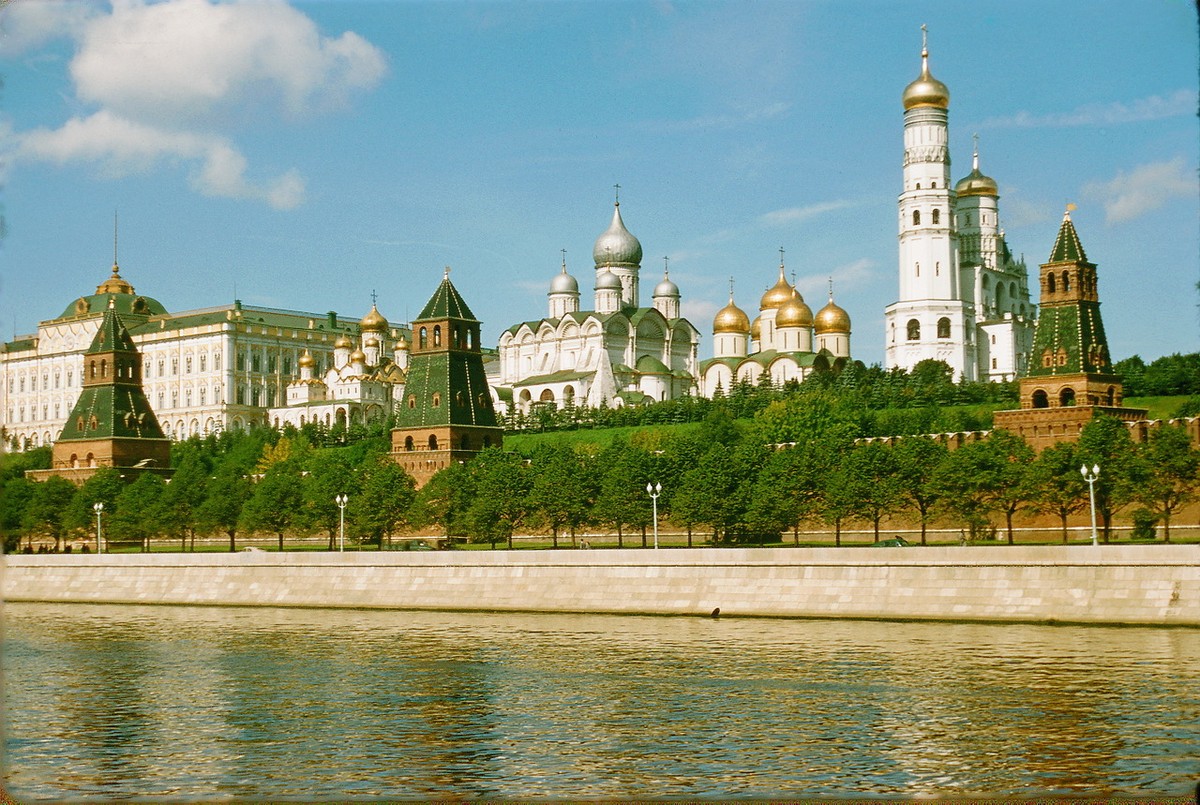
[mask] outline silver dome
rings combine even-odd
[[[615,206],[612,221],[609,228],[596,240],[593,251],[595,266],[617,265],[639,266],[643,255],[641,243],[626,228],[620,215],[619,202]]]
[[[553,278],[550,288],[550,294],[573,294],[578,295],[579,289],[577,280],[571,275],[567,273],[565,264],[562,271]]]
[[[655,286],[653,293],[653,298],[664,297],[669,297],[676,298],[680,297],[680,291],[677,285],[667,276]]]
[[[622,290],[622,284],[620,278],[612,272],[607,270],[603,270],[597,274],[595,290]]]

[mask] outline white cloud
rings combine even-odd
[[[9,57],[22,54],[51,40],[61,38],[74,38],[80,34],[87,22],[97,12],[94,7],[76,0],[39,0],[35,2],[18,2],[0,3],[3,12],[0,16],[0,56]]]
[[[205,195],[261,200],[280,210],[295,207],[304,200],[304,181],[295,167],[266,182],[251,182],[246,158],[225,132],[242,120],[269,115],[274,121],[295,119],[341,107],[354,92],[375,86],[387,70],[383,53],[352,31],[335,38],[323,37],[313,21],[281,0],[166,0],[152,4],[141,0],[113,0],[112,13],[70,16],[75,4],[50,3],[41,14],[25,12],[20,18],[23,42],[35,42],[52,19],[67,20],[78,47],[69,67],[78,99],[97,111],[68,120],[60,129],[17,133],[16,158],[96,164],[104,174],[114,176],[153,169],[165,163],[190,163],[190,185]]]
[[[1182,156],[1169,161],[1145,164],[1137,167],[1128,173],[1120,172],[1111,181],[1090,183],[1083,188],[1084,196],[1102,203],[1106,213],[1106,222],[1110,224],[1127,222],[1160,208],[1173,198],[1184,197],[1195,197],[1200,190],[1194,171],[1190,171]]]
[[[761,224],[768,226],[781,226],[805,221],[824,214],[852,206],[849,200],[836,200],[838,201],[825,202],[799,207],[788,208],[769,212],[761,216],[759,220]]]
[[[1023,111],[1011,116],[986,119],[981,125],[982,128],[1012,128],[1103,126],[1163,119],[1196,114],[1198,101],[1197,91],[1188,89],[1181,89],[1165,97],[1156,95],[1136,100],[1130,103],[1115,102],[1110,104],[1089,104],[1070,111],[1039,116]]]
[[[302,202],[304,193],[303,181],[297,172],[290,171],[263,185],[255,185],[246,179],[246,160],[225,138],[210,134],[160,129],[125,119],[105,110],[84,118],[73,118],[57,130],[38,129],[19,135],[16,156],[61,164],[72,162],[93,163],[106,175],[114,178],[151,170],[161,163],[198,162],[199,166],[191,178],[191,185],[205,195],[264,200],[277,209],[290,209]]]
[[[137,119],[203,121],[268,104],[293,117],[338,106],[354,90],[372,87],[383,75],[387,65],[381,52],[352,31],[333,39],[322,37],[312,20],[279,0],[242,1],[218,4],[205,0],[175,0],[147,5],[139,0],[116,0],[111,14],[90,20],[70,67],[80,98]]]

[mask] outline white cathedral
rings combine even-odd
[[[641,306],[638,284],[643,247],[624,225],[618,199],[609,228],[596,239],[592,253],[595,267],[593,309],[581,310],[579,282],[563,266],[550,284],[548,317],[511,326],[500,337],[497,375],[489,378],[501,408],[528,413],[535,404],[610,406],[667,400],[695,392],[699,331],[680,314],[681,293],[666,271],[653,290],[650,308]]]
[[[899,198],[899,299],[885,309],[885,367],[911,369],[922,359],[942,360],[952,368],[956,377],[974,381],[1008,381],[1026,373],[1031,350],[1036,308],[1030,299],[1026,264],[1012,256],[999,223],[997,183],[979,171],[978,147],[974,151],[972,172],[952,186],[948,137],[949,89],[929,73],[927,44],[923,43],[921,75],[903,91],[904,121],[903,191]]]

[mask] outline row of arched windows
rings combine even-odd
[[[940,225],[940,211],[938,208],[934,208],[931,213],[931,225]],[[912,214],[912,224],[915,226],[921,226],[921,214],[920,210],[914,210]]]
[[[440,449],[437,434],[430,434],[426,442],[428,451],[435,451]],[[459,445],[458,449],[465,450],[472,450],[469,435],[464,434],[459,437]],[[416,443],[413,436],[410,435],[405,437],[404,448],[405,452],[411,452],[415,450]],[[491,441],[490,436],[485,435],[482,439],[482,448],[485,449],[491,446]]]
[[[463,349],[476,349],[476,340],[474,330],[466,325],[451,325],[449,328],[453,347]],[[432,332],[427,326],[421,326],[417,334],[418,348],[423,350],[430,348],[430,337],[432,333],[432,348],[438,348],[442,346],[442,326],[438,324],[432,327]]]
[[[936,328],[937,338],[942,339],[947,339],[951,337],[951,324],[950,319],[946,317],[942,317],[937,322]],[[907,324],[907,339],[910,341],[918,341],[921,337],[921,323],[916,319],[910,319]]]

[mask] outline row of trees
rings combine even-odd
[[[890,443],[863,440],[863,411],[835,393],[812,390],[770,403],[751,420],[735,421],[726,409],[715,406],[702,423],[690,427],[645,429],[605,446],[592,442],[545,439],[524,452],[490,449],[468,464],[447,467],[417,493],[410,478],[387,457],[388,439],[375,436],[343,448],[313,447],[303,433],[280,434],[267,430],[194,439],[175,446],[171,482],[147,474],[126,485],[115,470],[102,470],[79,489],[57,478],[37,485],[22,478],[20,470],[38,460],[37,451],[7,459],[0,477],[0,525],[7,534],[41,534],[61,541],[94,527],[93,504],[104,502],[108,537],[119,540],[175,539],[186,550],[198,534],[225,534],[233,551],[240,533],[273,534],[282,548],[284,535],[323,533],[333,548],[341,515],[334,498],[347,494],[346,533],[351,540],[384,547],[395,534],[419,527],[495,544],[523,531],[544,530],[558,543],[560,536],[594,528],[644,538],[653,521],[646,483],[662,483],[661,518],[715,543],[761,542],[806,529],[833,530],[837,542],[846,523],[866,523],[877,534],[889,517],[919,526],[924,543],[926,527],[938,522],[980,537],[1001,526],[1011,542],[1015,518],[1025,511],[1055,515],[1067,540],[1067,520],[1088,506],[1088,491],[1078,467],[1100,465],[1095,499],[1107,540],[1115,513],[1136,506],[1161,523],[1169,541],[1171,520],[1200,489],[1200,455],[1180,428],[1154,429],[1145,444],[1134,444],[1124,424],[1104,417],[1087,425],[1079,442],[1058,444],[1036,456],[1023,440],[1003,431],[953,450],[925,437],[906,437]]]

